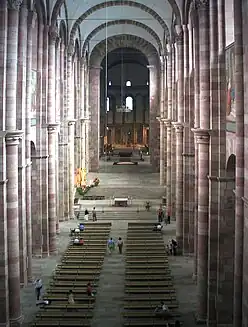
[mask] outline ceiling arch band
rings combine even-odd
[[[132,35],[128,34],[121,34],[123,35],[118,35],[107,38],[107,51],[110,52],[118,48],[134,48],[142,52],[147,58],[149,65],[153,65],[157,67],[159,63],[159,56],[157,51],[155,47],[150,43],[144,39],[137,36]],[[102,61],[106,55],[106,40],[103,40],[95,46],[91,53],[90,58],[90,66],[94,66],[99,67]]]
[[[119,19],[121,20],[116,20],[107,22],[107,27],[121,24],[127,24],[137,26],[142,28],[148,32],[156,41],[158,45],[159,51],[161,54],[162,50],[162,44],[159,37],[158,36],[151,28],[144,24],[133,20],[123,19]],[[82,52],[82,56],[84,56],[84,54],[87,48],[87,46],[90,41],[97,33],[105,28],[106,28],[106,24],[104,23],[103,23],[91,32],[85,40],[83,45]]]
[[[152,16],[156,19],[160,19],[160,21],[165,31],[167,31],[167,35],[169,38],[169,31],[167,26],[162,18],[155,12],[150,8],[142,4],[133,1],[129,1],[123,0],[121,1],[112,1],[104,2],[92,7],[83,14],[75,23],[75,24],[80,25],[81,23],[84,19],[95,11],[107,7],[119,5],[125,5],[129,6],[138,7],[143,10],[144,10],[149,13],[153,13],[154,14]],[[64,0],[57,0],[53,8],[53,11],[51,17],[51,23],[54,24],[59,14],[60,9],[63,4],[64,4]],[[181,14],[177,4],[175,0],[167,0],[173,10],[173,11],[175,15],[176,24],[180,24],[182,20],[181,19]],[[75,33],[75,29],[74,32],[72,33]]]

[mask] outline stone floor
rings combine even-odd
[[[97,176],[101,179],[98,187],[91,189],[89,195],[105,195],[107,198],[113,196],[130,196],[130,191],[133,198],[133,205],[129,208],[117,208],[111,207],[109,202],[94,201],[94,202],[80,200],[81,207],[90,209],[96,205],[98,220],[111,221],[112,223],[111,235],[115,238],[122,237],[125,242],[128,221],[140,221],[144,220],[149,221],[156,221],[156,210],[165,191],[163,187],[159,186],[159,174],[152,173],[150,166],[146,161],[136,166],[115,166],[105,162],[101,164],[100,172]],[[122,325],[122,313],[124,294],[124,283],[125,263],[124,256],[114,252],[111,256],[107,254],[105,258],[100,279],[92,323],[92,327],[118,327]],[[189,257],[170,257],[170,263],[179,302],[179,310],[184,321],[184,326],[195,327],[194,314],[196,306],[196,287],[192,280],[193,264],[193,259]],[[77,221],[68,221],[60,224],[60,234],[57,238],[59,252],[58,256],[33,260],[33,276],[42,278],[45,288],[48,283],[55,268],[67,246],[69,238],[68,233],[69,229],[76,226]],[[33,285],[29,285],[21,290],[24,319],[24,326],[27,327],[34,317],[38,309],[35,304],[35,298]],[[175,236],[175,223],[173,220],[172,223],[164,228],[163,232],[165,243],[171,238]],[[152,203],[152,209],[149,214],[144,210],[143,203],[149,199]],[[89,174],[89,180],[95,178],[96,174]]]

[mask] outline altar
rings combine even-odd
[[[129,199],[127,198],[114,198],[113,205],[116,207],[127,207],[129,202]]]

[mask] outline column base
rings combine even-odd
[[[9,322],[4,322],[6,323],[0,323],[0,327],[10,327],[10,326]]]
[[[34,254],[31,256],[35,259],[39,259],[42,258],[42,252]]]
[[[43,252],[41,258],[46,258],[50,256],[50,253],[48,252]]]
[[[206,325],[206,319],[199,317],[198,314],[194,314],[195,320],[197,325]]]
[[[14,319],[10,319],[10,327],[18,327],[22,326],[23,320],[24,320],[24,316],[22,315],[19,317]]]
[[[197,274],[193,273],[192,278],[193,281],[196,282],[197,282]]]
[[[58,254],[58,250],[52,250],[54,251],[50,251],[50,256],[57,256]]]

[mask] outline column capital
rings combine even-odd
[[[101,70],[104,68],[102,66],[92,65],[88,68],[96,70]]]
[[[184,32],[182,26],[180,25],[175,25],[175,39],[176,43],[181,45],[182,43],[183,45],[183,36]]]
[[[196,9],[200,9],[203,8],[203,9],[208,7],[209,5],[209,0],[195,0],[194,2]]]
[[[58,28],[55,26],[50,26],[49,29],[49,41],[53,44],[55,44],[59,36],[58,32]]]
[[[75,125],[75,124],[77,121],[77,119],[72,119],[68,120],[68,126],[70,126]]]
[[[67,49],[67,53],[70,58],[74,53],[74,49],[75,51],[74,46],[72,43],[69,43]]]
[[[48,133],[52,133],[56,132],[60,124],[58,123],[51,123],[47,125]]]
[[[37,19],[37,13],[33,11],[29,11],[28,13],[28,17],[27,18],[28,22],[27,25],[28,23],[28,28],[34,28],[36,19]]]
[[[231,182],[235,181],[235,177],[221,176],[211,176],[209,175],[207,176],[210,181],[215,181],[219,183],[223,183],[224,181],[224,183]]]
[[[15,10],[19,11],[20,7],[22,4],[23,0],[9,0],[7,1],[8,9]]]
[[[184,127],[182,123],[178,122],[172,122],[172,126],[174,127],[176,133],[183,133],[183,131]]]
[[[205,129],[201,129],[200,128],[196,129],[191,129],[192,133],[193,132],[196,139],[196,142],[199,144],[209,144],[210,138],[210,133],[209,135],[210,130]]]
[[[22,139],[24,132],[20,130],[15,130],[17,131],[6,131],[5,140],[6,140],[6,144],[9,145],[19,145],[19,141]]]
[[[57,145],[62,146],[68,146],[68,143],[60,143]]]
[[[163,123],[164,123],[167,128],[172,127],[172,123],[170,119],[166,118],[162,118]]]
[[[82,122],[86,122],[90,121],[90,115],[88,116],[84,116],[80,118],[81,123]]]

